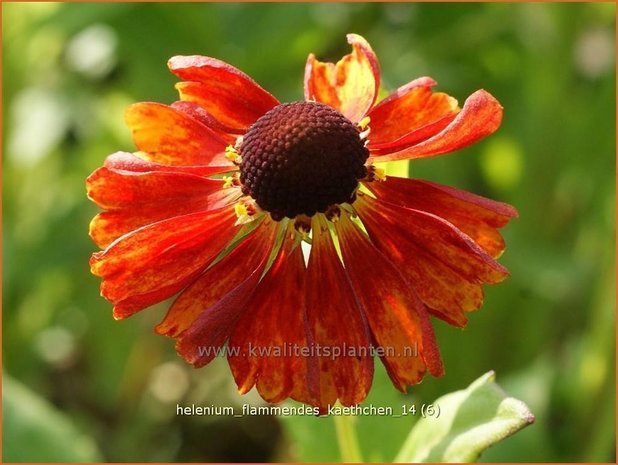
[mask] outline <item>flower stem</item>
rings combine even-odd
[[[362,459],[355,427],[353,423],[354,417],[347,415],[335,415],[334,418],[335,429],[341,457],[341,461],[345,463],[361,463]]]

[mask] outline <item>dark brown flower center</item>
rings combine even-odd
[[[367,175],[365,164],[369,153],[360,137],[359,129],[339,112],[324,104],[309,102],[295,102],[280,105],[269,111],[254,123],[244,137],[240,150],[242,161],[240,172],[243,193],[252,197],[262,209],[267,210],[276,221],[286,217],[293,218],[299,214],[313,215],[317,212],[324,212],[331,205],[353,201],[359,180]]]

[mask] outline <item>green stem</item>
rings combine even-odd
[[[361,463],[362,459],[355,428],[353,422],[354,418],[352,416],[344,415],[335,415],[334,418],[335,429],[342,462],[347,463]]]

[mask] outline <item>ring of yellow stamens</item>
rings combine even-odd
[[[292,219],[301,214],[311,216],[326,210],[329,205],[354,201],[354,195],[359,181],[367,175],[365,165],[370,152],[359,137],[360,127],[333,108],[322,103],[292,102],[279,105],[265,114],[254,123],[246,134],[240,147],[236,146],[242,157],[240,168],[240,178],[243,194],[251,197],[277,222],[286,217]]]

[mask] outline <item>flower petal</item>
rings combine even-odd
[[[313,54],[309,55],[306,65],[304,82],[305,94],[305,100],[313,100],[327,104],[336,109],[353,122],[358,122],[364,117],[376,100],[380,84],[380,72],[377,57],[366,40],[361,36],[354,34],[347,34],[347,40],[353,47],[352,53],[344,56],[337,64],[321,62],[317,60]]]
[[[268,258],[277,230],[276,223],[264,220],[224,257],[209,268],[177,297],[164,318],[155,330],[159,334],[175,338],[179,337],[198,317],[201,313],[212,307],[220,300],[242,283],[252,276],[260,276]]]
[[[380,217],[381,228],[389,228],[393,233],[399,229],[401,238],[417,245],[464,277],[470,282],[483,283],[497,283],[505,279],[509,274],[508,270],[493,259],[470,238],[447,221],[433,214],[393,204],[380,198],[374,199],[365,195],[361,202],[362,207],[367,206],[367,210]]]
[[[126,152],[117,152],[108,156],[104,163],[105,167],[111,170],[122,172],[124,171],[133,172],[172,172],[192,174],[205,177],[226,172],[232,169],[228,166],[219,167],[215,166],[202,166],[204,165],[192,166],[170,165],[157,163],[144,159],[145,153],[140,157],[135,154]]]
[[[388,150],[392,152],[400,150],[430,137],[436,134],[451,122],[459,111],[456,100],[444,93],[434,93],[430,88],[436,84],[431,78],[425,77],[413,81],[401,87],[373,108],[368,115],[371,120],[371,132],[369,140],[369,149],[373,152]]]
[[[467,236],[461,232],[451,224],[435,215],[389,203],[380,199],[375,200],[367,196],[363,196],[354,204],[374,243],[399,268],[402,273],[416,289],[421,299],[429,306],[432,313],[453,325],[463,327],[467,321],[464,312],[479,308],[483,300],[483,294],[479,284],[500,282],[508,275],[508,271],[489,256]]]
[[[89,234],[97,246],[104,248],[123,235],[147,225],[155,223],[166,219],[200,211],[214,210],[233,203],[239,198],[240,192],[230,190],[217,192],[204,198],[188,199],[184,202],[180,202],[176,205],[167,205],[163,208],[156,204],[144,205],[138,209],[128,208],[103,212],[94,217],[89,226]]]
[[[100,167],[87,178],[87,196],[101,208],[111,210],[130,208],[139,208],[145,206],[157,205],[161,209],[180,206],[185,202],[201,199],[205,200],[214,193],[223,191],[223,180],[209,179],[191,174],[172,172],[134,172],[114,170],[104,167]],[[208,206],[204,202],[204,207]]]
[[[303,356],[302,351],[309,351],[303,289],[304,288],[305,268],[302,251],[299,243],[286,237],[276,259],[249,302],[246,311],[237,324],[229,340],[228,361],[241,394],[247,393],[255,384],[262,398],[268,402],[275,403],[282,401],[291,395],[295,388],[308,392],[307,377],[312,357]]]
[[[320,406],[333,404],[338,398],[343,405],[355,405],[363,401],[369,392],[373,377],[373,358],[370,349],[371,337],[366,319],[354,298],[354,294],[333,243],[324,215],[315,215],[312,224],[312,246],[308,264],[305,294],[307,309],[307,317],[316,345],[328,351],[323,354],[318,353],[320,380]]]
[[[380,153],[374,154],[369,158],[369,162],[384,162],[433,156],[458,150],[474,143],[492,133],[499,127],[502,119],[502,107],[496,99],[484,90],[479,90],[471,95],[466,101],[462,110],[444,129],[430,138],[402,150],[384,154]]]
[[[213,210],[234,202],[241,194],[239,189],[229,188],[224,189],[222,180],[209,179],[189,173],[166,171],[130,171],[103,167],[98,169],[89,176],[86,183],[88,197],[101,207],[112,211],[100,213],[90,222],[90,234],[96,244],[103,248],[119,237],[142,226],[173,217],[200,211]]]
[[[471,238],[491,256],[495,258],[500,257],[506,245],[497,229],[506,225],[509,220],[518,216],[516,209],[507,204],[495,201],[461,190],[427,181],[394,177],[387,177],[384,182],[375,182],[367,183],[367,187],[378,197],[400,205],[434,214],[443,218],[455,226]]]
[[[226,355],[222,348],[229,337],[238,319],[245,310],[246,304],[258,284],[261,273],[255,272],[226,294],[212,306],[203,310],[187,330],[178,337],[176,344],[176,352],[189,363],[198,368],[210,363],[216,357],[222,357]]]
[[[176,86],[180,94],[181,100],[194,102],[206,110],[222,124],[233,129],[235,133],[241,134],[260,117],[265,113],[279,104],[278,100],[266,91],[247,75],[234,67],[224,62],[213,58],[201,56],[175,56],[168,61],[168,66],[171,71],[183,80],[193,82],[180,82]]]
[[[139,229],[118,239],[103,251],[93,254],[90,262],[92,273],[103,278],[101,293],[105,298],[120,307],[115,308],[115,318],[124,318],[138,310],[151,305],[180,291],[202,271],[232,239],[238,228],[234,226],[236,216],[232,207],[225,207],[218,210],[194,213],[158,222]],[[121,303],[128,305],[129,313],[122,311]]]
[[[404,227],[398,227],[390,223],[391,220],[387,213],[376,212],[367,201],[366,195],[356,201],[354,205],[371,239],[376,246],[397,268],[406,280],[411,284],[421,300],[426,304],[431,313],[453,325],[463,328],[467,322],[465,312],[479,308],[483,300],[483,294],[481,286],[475,282],[471,282],[430,253],[420,244],[408,237],[409,231]]]
[[[177,101],[172,103],[171,107],[185,113],[199,121],[203,124],[218,132],[218,135],[228,143],[232,145],[236,142],[238,131],[233,128],[224,125],[213,117],[206,109],[193,102],[187,101]]]
[[[185,113],[163,104],[148,102],[134,104],[127,108],[125,115],[126,124],[132,131],[134,142],[139,149],[144,152],[147,160],[159,163],[173,165],[204,165],[228,167],[227,171],[235,168],[232,162],[225,157],[225,148],[228,144],[222,137],[213,130],[199,121]]]
[[[340,239],[340,244],[346,271],[355,293],[357,300],[363,309],[376,342],[383,352],[382,360],[395,386],[404,392],[406,385],[419,384],[427,369],[435,376],[443,375],[443,368],[434,334],[425,307],[395,267],[373,246],[369,240],[344,213],[336,224],[336,229]]]

